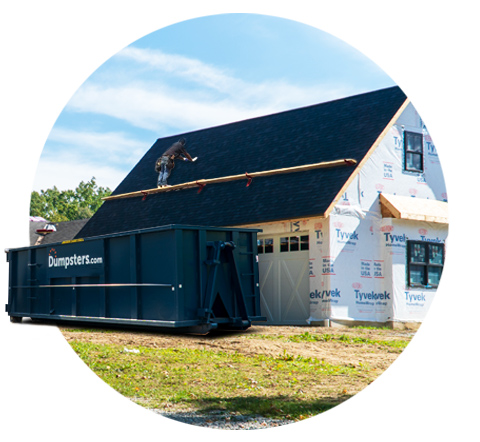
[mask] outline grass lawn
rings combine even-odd
[[[284,351],[275,356],[262,354],[243,354],[239,351],[221,351],[204,347],[192,348],[179,345],[169,348],[155,348],[151,346],[90,342],[75,339],[75,331],[71,330],[70,344],[83,361],[100,377],[114,389],[139,404],[150,409],[211,411],[222,410],[245,415],[260,415],[273,418],[301,420],[318,414],[331,408],[349,398],[373,381],[382,371],[369,364],[347,362],[332,364],[323,359]],[[381,339],[346,333],[327,333],[318,334],[305,332],[286,335],[248,334],[241,338],[246,347],[253,339],[257,342],[293,343],[298,346],[306,342],[324,346],[330,345],[347,347],[353,352],[367,352],[371,351],[400,354],[410,339]]]

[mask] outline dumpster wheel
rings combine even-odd
[[[22,322],[22,317],[12,316],[10,316],[10,322],[14,323],[18,323]]]

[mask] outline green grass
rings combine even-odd
[[[397,339],[391,340],[382,340],[374,339],[358,336],[351,336],[344,334],[337,335],[331,334],[313,334],[307,331],[301,334],[293,335],[287,337],[279,335],[267,335],[253,334],[248,337],[251,339],[257,338],[266,339],[279,339],[288,342],[338,342],[351,345],[366,345],[386,347],[401,350],[405,349],[410,341]]]
[[[77,333],[103,333],[101,334],[115,333],[119,331],[114,329],[98,328],[75,328],[63,327],[65,328],[61,328],[66,332]]]
[[[393,330],[390,327],[386,326],[373,326],[357,325],[359,326],[354,326],[350,327],[353,329],[362,330],[385,330],[389,331]]]
[[[138,353],[125,352],[123,346],[93,344],[72,340],[71,345],[83,361],[108,384],[123,395],[148,408],[194,409],[199,411],[224,410],[249,415],[262,415],[268,417],[294,419],[299,420],[321,413],[351,397],[347,392],[350,379],[355,379],[367,385],[374,379],[367,366],[333,365],[317,359],[290,355],[285,352],[275,357],[260,355],[249,357],[242,354],[180,348],[161,349],[137,347]],[[333,388],[322,386],[322,381],[333,377],[338,380]]]

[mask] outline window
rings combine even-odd
[[[257,242],[257,254],[263,254],[264,252],[264,240],[262,239],[258,239]]]
[[[309,250],[309,235],[299,236],[284,237],[280,238],[280,252],[293,252],[301,250]]]
[[[419,172],[423,172],[423,134],[419,133],[410,132],[404,131],[404,141],[405,163],[405,170],[410,171]]]
[[[273,238],[268,238],[266,239],[265,240],[265,253],[273,253]]]
[[[408,285],[411,287],[437,287],[440,281],[444,262],[444,245],[438,243],[414,241],[408,241]]]
[[[257,242],[257,254],[272,253],[273,253],[273,238],[266,238],[264,239],[258,239]]]
[[[290,237],[290,251],[298,251],[299,249],[299,237],[297,236],[293,236],[295,237]]]

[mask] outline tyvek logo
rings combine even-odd
[[[427,155],[431,156],[438,157],[438,153],[436,150],[436,148],[430,136],[426,134],[425,139],[426,149]]]
[[[320,299],[324,302],[338,302],[338,299],[332,299],[335,298],[340,298],[341,296],[341,292],[336,287],[335,289],[329,290],[325,290],[321,291],[315,290],[316,291],[310,293],[310,298],[313,299]]]
[[[336,237],[339,242],[349,242],[352,240],[358,240],[358,234],[356,231],[352,232],[348,232],[343,230],[344,224],[340,222],[334,222],[333,225],[334,226],[337,233]]]
[[[341,204],[346,205],[350,205],[349,199],[346,191],[342,196],[341,199]]]
[[[338,228],[336,229],[335,229],[337,233],[336,237],[339,242],[344,242],[357,241],[359,240],[358,233],[357,231],[350,232],[344,231]]]
[[[407,303],[422,302],[426,302],[426,298],[424,293],[412,294],[414,293],[405,292],[406,298]]]
[[[405,234],[400,235],[396,235],[386,232],[384,233],[387,244],[387,245],[398,244],[405,244],[408,238],[407,238]]]
[[[405,234],[398,235],[391,233],[395,230],[393,226],[385,226],[380,229],[385,236],[386,245],[389,246],[404,246],[408,238]]]
[[[369,292],[360,292],[360,290],[356,289],[354,289],[355,294],[355,298],[361,301],[369,300],[374,301],[379,301],[388,300],[392,299],[390,298],[391,294],[390,293],[386,291],[379,293],[373,291]]]
[[[435,238],[431,238],[427,237],[428,231],[427,229],[422,228],[418,230],[418,232],[420,235],[421,242],[422,241],[426,241],[431,242],[440,243],[444,242],[439,238],[437,237]]]

